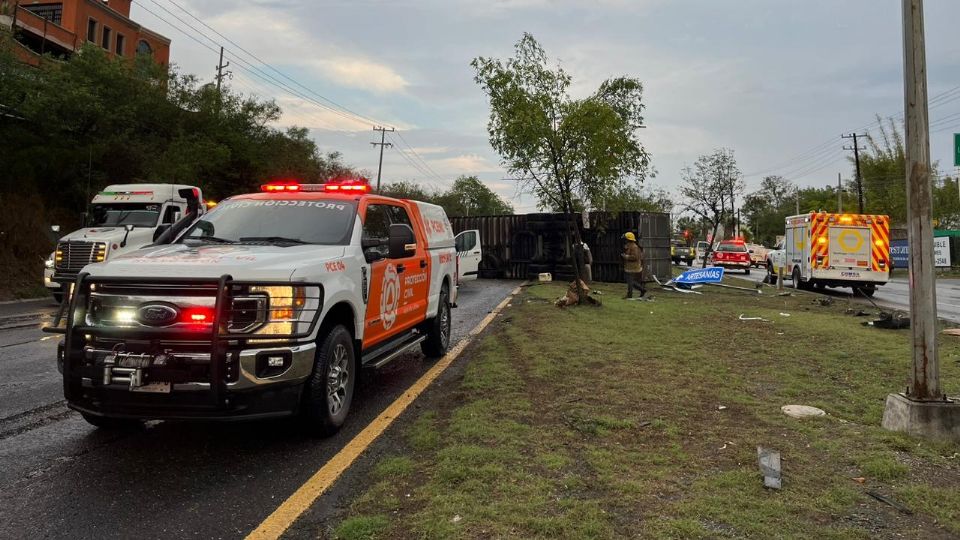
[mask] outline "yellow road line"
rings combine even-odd
[[[247,535],[248,540],[277,539],[311,506],[316,499],[332,486],[342,473],[348,469],[361,453],[365,451],[439,375],[443,373],[473,340],[477,334],[483,331],[518,292],[522,287],[517,287],[492,311],[440,360],[334,456],[289,497],[269,516]]]

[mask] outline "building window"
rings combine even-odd
[[[109,51],[110,47],[112,43],[112,31],[110,27],[104,26],[102,30],[102,39],[101,46],[105,49]]]
[[[95,43],[97,42],[97,21],[93,18],[88,19],[87,34],[87,41]]]
[[[152,55],[153,50],[148,42],[144,40],[140,40],[138,43],[136,53],[141,54]]]
[[[54,4],[45,4],[23,5],[19,6],[30,12],[51,22],[59,25],[62,21],[62,3],[56,3]]]
[[[116,37],[116,49],[115,51],[117,55],[122,56],[124,55],[125,43],[125,36],[118,33]]]

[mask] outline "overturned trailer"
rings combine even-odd
[[[459,217],[451,218],[455,233],[475,229],[480,231],[483,254],[479,269],[480,277],[524,279],[535,278],[539,273],[549,272],[558,280],[573,280],[574,272],[570,246],[571,230],[567,215],[560,213],[536,213],[538,214]],[[663,280],[671,278],[670,241],[670,216],[665,213],[617,212],[592,212],[586,221],[582,215],[576,215],[574,220],[580,230],[581,237],[591,250],[593,281],[623,281],[622,246],[621,236],[628,231],[636,234],[645,255],[645,266],[649,273]]]

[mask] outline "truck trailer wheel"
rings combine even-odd
[[[343,424],[349,412],[353,397],[356,378],[356,362],[352,336],[343,325],[335,325],[324,337],[317,351],[313,373],[306,383],[302,407],[302,412],[308,431],[323,436],[328,436],[337,432]]]
[[[421,343],[421,347],[423,354],[429,358],[437,358],[441,357],[446,353],[449,346],[451,329],[451,317],[448,287],[444,284],[441,290],[437,315],[425,323],[424,330],[426,334],[426,340]]]
[[[142,428],[144,424],[141,420],[121,418],[114,418],[101,416],[85,413],[81,413],[84,420],[88,423],[100,429],[115,431],[134,431]]]

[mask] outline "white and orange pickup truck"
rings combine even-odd
[[[185,216],[151,246],[85,266],[71,285],[59,320],[47,331],[65,334],[58,353],[67,403],[95,427],[124,428],[149,419],[249,419],[298,415],[311,432],[328,435],[338,430],[348,416],[360,368],[381,366],[417,345],[429,357],[443,356],[450,343],[451,313],[457,294],[457,261],[452,227],[441,206],[373,195],[367,182],[354,179],[312,185],[289,181],[264,184],[260,192],[227,198],[207,214]]]

